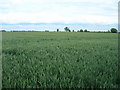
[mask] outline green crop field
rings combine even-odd
[[[2,59],[3,75],[2,80],[3,78],[3,85],[2,83],[3,88],[67,88],[116,88],[119,81],[117,77],[117,73],[118,67],[117,68],[118,59],[118,34],[114,33],[100,33],[80,32],[3,32],[2,35],[3,39],[2,44]]]

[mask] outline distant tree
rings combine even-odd
[[[111,32],[113,33],[117,33],[117,29],[115,28],[111,28]]]
[[[16,30],[13,30],[13,32],[16,32]]]
[[[82,28],[81,30],[80,28],[80,32],[83,32]]]
[[[76,32],[81,32],[79,30]]]
[[[64,29],[66,32],[70,32],[70,29],[67,27],[66,27]]]
[[[110,32],[110,30],[106,31],[109,32]]]
[[[74,30],[71,31],[74,32]]]
[[[59,32],[59,29],[57,29],[57,32]]]
[[[87,32],[87,29],[85,29],[84,32]]]
[[[1,30],[2,32],[6,32],[6,30]]]
[[[49,30],[45,30],[45,32],[49,32]]]

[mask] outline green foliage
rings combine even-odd
[[[84,31],[84,32],[88,32],[86,28]]]
[[[59,29],[57,29],[57,32],[59,32]]]
[[[71,32],[69,28],[67,27],[66,27],[63,29],[67,32]]]
[[[111,28],[111,32],[113,33],[117,33],[117,29],[115,28]]]
[[[82,28],[81,30],[80,28],[80,32],[83,32]]]
[[[49,30],[45,30],[45,32],[49,32]]]
[[[6,32],[6,30],[0,30],[0,32]]]
[[[51,32],[48,33],[44,32],[3,32],[3,44],[2,57],[3,75],[2,82],[3,88],[117,88],[117,85],[119,81],[116,77],[118,66],[117,49],[118,51],[117,44],[117,34],[109,33],[79,33]]]
[[[110,30],[108,30],[108,33],[110,33]]]

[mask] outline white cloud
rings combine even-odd
[[[1,0],[0,3],[2,3],[2,5],[0,7],[0,23],[18,23],[25,22],[38,23],[42,22],[47,23],[61,22],[66,23],[94,23],[109,24],[113,24],[117,23],[117,6],[118,0]]]
[[[29,2],[40,2],[38,3],[43,2],[87,2],[100,3],[107,3],[118,2],[120,0],[7,0],[5,1],[10,1],[14,3],[20,3],[24,2],[22,3]]]
[[[28,23],[26,22],[35,23],[52,23],[57,22],[72,23],[90,23],[95,24],[93,23],[100,24],[112,24],[117,22],[116,19],[117,21],[117,17],[111,17],[103,16],[87,15],[83,16],[85,15],[83,15],[72,17],[59,16],[58,14],[54,13],[32,13],[34,14],[28,13],[10,13],[8,14],[7,14],[3,15],[5,14],[0,14],[0,17],[4,17],[2,18],[0,18],[1,24],[2,22],[6,23],[7,20],[7,23],[22,23],[20,22],[25,23],[25,22]]]

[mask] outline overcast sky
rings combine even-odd
[[[118,1],[120,0],[0,0],[0,23],[9,23],[13,24],[18,23],[80,23],[97,24],[117,24],[118,22]]]

